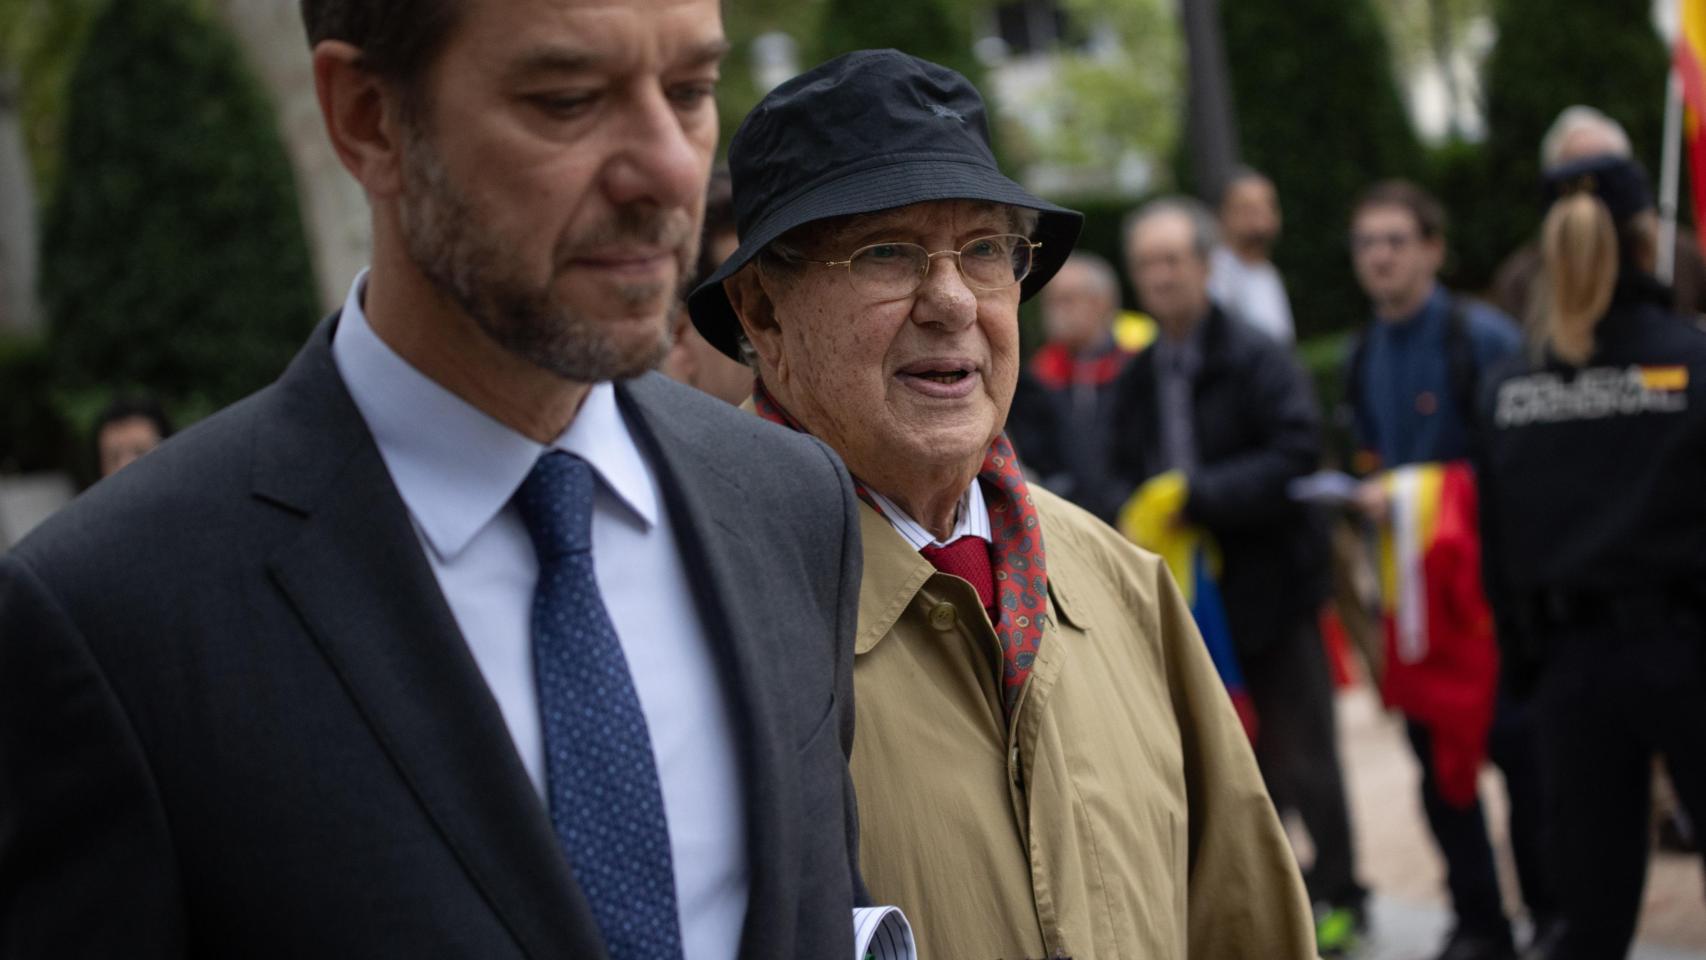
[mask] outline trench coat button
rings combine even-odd
[[[937,630],[945,631],[953,628],[957,621],[958,617],[957,611],[953,604],[946,602],[939,602],[929,610],[929,619],[930,625]]]

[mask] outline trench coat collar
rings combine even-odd
[[[859,509],[864,556],[855,655],[867,654],[893,631],[920,590],[932,576],[951,577],[940,573],[893,528],[889,521],[867,503],[861,502]],[[1054,565],[1051,558],[1049,570],[1049,615],[1060,617],[1078,627],[1085,621],[1075,595],[1076,587],[1061,582],[1078,580],[1081,572]],[[1049,544],[1053,531],[1045,528],[1044,542]],[[1039,519],[1048,527],[1047,516],[1039,512]]]

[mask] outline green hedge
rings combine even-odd
[[[318,316],[313,279],[292,179],[270,106],[244,68],[233,38],[186,0],[114,0],[95,23],[71,82],[58,187],[45,219],[42,288],[49,319],[56,388],[62,407],[78,414],[98,406],[112,389],[141,388],[159,395],[182,421],[202,415],[267,383],[281,371]]]
[[[1297,355],[1314,386],[1323,424],[1323,445],[1330,458],[1340,464],[1349,464],[1352,448],[1350,425],[1343,408],[1344,368],[1357,330],[1350,329],[1311,338],[1297,343]]]
[[[1499,38],[1484,73],[1488,134],[1477,166],[1457,160],[1446,164],[1447,181],[1441,185],[1458,225],[1452,241],[1459,257],[1461,284],[1484,286],[1504,256],[1532,236],[1539,223],[1539,152],[1542,136],[1562,109],[1577,102],[1595,106],[1625,124],[1637,155],[1656,177],[1658,170],[1668,55],[1652,24],[1650,0],[1497,0],[1494,9]]]
[[[876,10],[868,0],[825,0],[813,44],[804,50],[801,66],[804,70],[843,53],[865,49],[894,48],[958,71],[982,89],[983,69],[972,53],[972,6],[963,0],[916,0],[887,4]]]
[[[6,336],[0,338],[0,473],[24,472],[67,468],[76,462],[75,434],[54,401],[54,368],[47,344],[42,338]]]
[[[1239,0],[1221,3],[1226,49],[1244,161],[1273,178],[1284,210],[1285,228],[1274,257],[1286,280],[1300,337],[1343,329],[1361,322],[1368,308],[1351,272],[1346,236],[1349,208],[1357,194],[1372,181],[1391,176],[1421,176],[1426,165],[1397,92],[1386,38],[1370,0]]]

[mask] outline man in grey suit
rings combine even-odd
[[[843,956],[852,938],[856,837],[845,761],[852,734],[850,675],[860,556],[851,483],[828,449],[646,372],[664,351],[667,319],[693,251],[718,123],[712,95],[724,43],[717,0],[303,0],[317,90],[330,139],[372,206],[374,262],[277,383],[188,431],[85,496],[0,560],[0,957],[786,958]]]

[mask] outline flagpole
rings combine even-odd
[[[1673,282],[1679,187],[1679,176],[1682,117],[1682,95],[1680,78],[1673,64],[1668,74],[1660,185],[1660,229],[1655,272],[1659,280],[1667,285]],[[1706,185],[1696,184],[1694,189],[1699,190]]]

